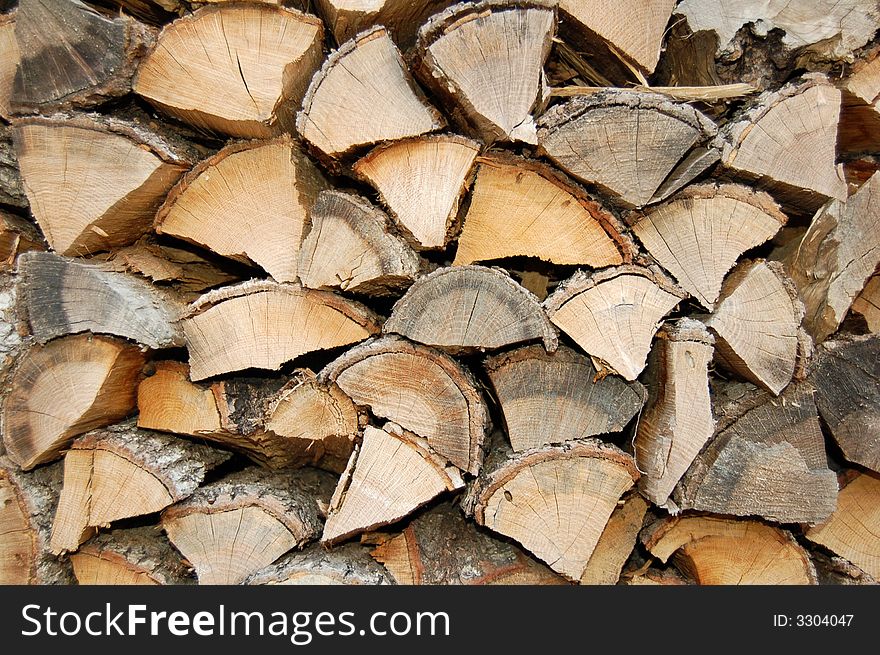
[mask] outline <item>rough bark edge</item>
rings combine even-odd
[[[142,528],[118,529],[99,534],[79,548],[77,554],[85,555],[110,561],[133,572],[142,573],[160,585],[172,585],[191,584],[195,582],[189,574],[190,570],[156,525]]]
[[[291,552],[263,569],[252,574],[242,583],[246,585],[269,585],[282,584],[294,574],[300,572],[312,572],[317,575],[327,574],[340,577],[341,584],[372,585],[393,585],[397,584],[388,571],[369,555],[369,549],[359,544],[342,544],[331,551],[317,545],[300,552]]]

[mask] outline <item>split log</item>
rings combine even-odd
[[[851,310],[860,314],[866,322],[869,331],[873,334],[880,334],[880,274],[874,274],[869,280],[862,291],[852,303]]]
[[[721,162],[739,176],[758,181],[784,201],[798,208],[813,210],[830,198],[845,200],[847,191],[841,168],[835,164],[837,133],[841,101],[841,93],[822,75],[810,74],[777,90],[763,93],[744,114],[726,125],[724,131],[725,142]]]
[[[332,32],[337,43],[341,44],[352,38],[358,33],[374,25],[383,25],[389,30],[395,42],[401,49],[405,50],[414,45],[418,29],[431,15],[452,4],[455,0],[423,0],[419,2],[408,0],[380,0],[371,3],[355,2],[348,0],[317,0],[316,4],[319,12]]]
[[[87,335],[77,335],[55,340],[28,350],[16,366],[3,406],[2,421],[3,439],[9,458],[25,470],[58,458],[73,438],[92,429],[108,425],[122,419],[135,408],[137,381],[145,360],[145,354],[137,347],[113,338]]]
[[[180,142],[173,142],[134,122],[94,115],[58,116],[50,118],[27,118],[14,122],[13,137],[22,177],[33,214],[52,249],[63,255],[80,256],[131,244],[150,229],[153,215],[168,191],[194,160],[194,152]]]
[[[133,90],[163,112],[199,128],[243,138],[267,138],[282,132],[293,132],[294,110],[303,98],[307,85],[322,60],[323,25],[317,17],[297,11],[263,3],[224,4],[215,6],[206,6],[166,26],[159,35],[156,47],[143,59],[133,83]]]
[[[707,319],[706,324],[716,336],[716,351],[719,361],[728,369],[749,381],[768,390],[775,395],[781,393],[791,380],[795,370],[799,351],[799,328],[804,315],[803,305],[792,282],[785,274],[781,263],[761,260],[743,260],[724,282],[715,312]]]
[[[447,465],[445,459],[438,456],[430,449],[427,441],[393,424],[387,424],[383,430],[369,426],[365,428],[362,443],[355,447],[347,468],[341,477],[331,500],[321,542],[326,545],[337,543],[359,533],[396,522],[445,492],[464,488],[464,482],[458,469]]]
[[[455,135],[427,135],[402,140],[379,146],[354,164],[355,173],[374,187],[389,210],[390,215],[405,238],[417,249],[443,249],[451,238],[456,225],[459,203],[470,183],[472,166],[480,149],[480,143]]]
[[[60,336],[86,332],[105,334],[128,338],[150,348],[157,349],[183,345],[183,333],[177,321],[183,306],[178,300],[135,276],[111,271],[106,265],[64,258],[45,251],[22,254],[18,261],[18,300],[21,314],[27,321],[36,340],[43,343]]]
[[[420,259],[402,239],[389,230],[389,220],[385,214],[362,197],[337,191],[322,191],[309,214],[311,227],[299,250],[298,272],[303,286],[309,288],[337,288],[343,291],[372,295],[387,295],[408,286],[419,275]]]
[[[702,157],[703,166],[694,168],[691,154],[707,147],[718,130],[710,120],[689,105],[674,103],[664,96],[650,93],[618,90],[610,90],[572,99],[547,111],[538,122],[539,152],[545,155],[578,180],[597,187],[624,207],[636,207],[645,205],[684,186],[714,162],[713,157]]]
[[[819,585],[877,585],[877,581],[868,574],[841,557],[829,556],[814,550],[811,555],[817,573]]]
[[[806,530],[805,535],[807,539],[826,548],[854,564],[875,579],[880,580],[880,543],[877,538],[880,528],[880,480],[873,474],[850,471],[842,477],[837,508],[826,523]]]
[[[645,571],[625,578],[627,585],[652,586],[678,586],[691,584],[691,582],[684,577],[674,568],[659,570],[659,569],[650,568]]]
[[[634,233],[656,261],[674,276],[680,285],[711,311],[717,302],[723,279],[742,254],[772,238],[786,222],[787,218],[768,194],[739,185],[729,184],[704,184],[689,187],[669,201],[643,212],[631,214],[627,217]]]
[[[675,511],[677,506],[669,500],[674,488],[705,444],[713,435],[715,426],[711,404],[708,367],[712,359],[714,339],[702,323],[692,319],[684,318],[664,327],[659,333],[651,354],[648,385],[650,401],[647,408],[640,417],[633,445],[635,460],[640,472],[639,489],[654,504]]]
[[[759,516],[782,523],[815,523],[825,520],[835,508],[837,490],[834,474],[828,469],[823,438],[811,390],[806,384],[792,384],[777,398],[750,385],[732,383],[716,389],[714,411],[719,424],[715,436],[695,461],[682,480],[674,497],[680,507],[740,516]]]
[[[10,272],[14,269],[16,260],[19,254],[34,250],[45,250],[45,243],[41,235],[32,223],[16,215],[0,210],[0,273]]]
[[[363,305],[326,291],[308,290],[296,285],[282,285],[266,281],[251,281],[211,291],[192,304],[182,320],[188,348],[191,380],[195,381],[221,374],[252,368],[273,370],[303,354],[355,343],[380,331],[379,317]]]
[[[664,563],[673,557],[676,567],[701,585],[817,585],[815,569],[806,552],[787,531],[756,521],[734,520],[704,516],[689,516],[658,521],[644,530],[641,538],[647,549]]]
[[[581,579],[604,529],[622,494],[633,486],[639,476],[632,459],[614,446],[602,444],[595,440],[582,440],[513,455],[499,442],[494,449],[495,458],[488,459],[479,478],[470,487],[462,507],[481,525],[515,540],[557,572],[574,581]]]
[[[425,439],[434,451],[460,469],[476,475],[482,462],[482,445],[489,423],[488,412],[476,381],[466,368],[444,353],[394,337],[384,337],[353,348],[331,363],[320,374],[320,380],[337,386],[358,405],[368,407],[373,415],[389,420]]]
[[[622,234],[623,226],[598,203],[549,167],[537,162],[507,155],[480,158],[470,203],[459,239],[454,264],[459,265],[518,256],[530,256],[559,265],[582,265],[599,268],[631,261],[635,248]]]
[[[192,583],[188,568],[156,526],[135,528],[117,529],[97,535],[81,547],[78,552],[71,554],[70,559],[78,584],[83,585],[178,585]]]
[[[162,526],[172,543],[194,567],[200,584],[238,584],[291,550],[300,548],[320,534],[319,506],[326,506],[332,491],[332,477],[325,473],[312,469],[272,473],[250,468],[202,487],[188,499],[165,510],[162,515]]]
[[[15,35],[21,59],[14,78],[11,110],[17,113],[35,113],[77,107],[92,107],[112,98],[126,95],[131,89],[131,82],[139,61],[155,40],[154,31],[123,13],[110,19],[79,0],[56,0],[50,6],[41,0],[19,0],[15,23]]]
[[[358,149],[385,141],[420,135],[440,129],[445,125],[444,119],[428,102],[414,84],[399,52],[384,27],[379,26],[362,32],[332,53],[312,80],[303,102],[303,110],[297,115],[296,128],[301,136],[328,160],[340,159]]]
[[[248,577],[243,583],[249,585],[390,585],[395,584],[394,579],[385,568],[371,558],[367,547],[351,543],[329,550],[319,545],[311,546],[301,552],[293,552],[284,556],[274,563]]]
[[[401,533],[394,535],[369,535],[368,540],[378,543],[371,555],[386,568],[397,584],[410,585],[552,585],[567,584],[564,579],[514,545],[481,532],[471,523],[450,502],[445,502],[417,517]]]
[[[838,147],[840,152],[847,154],[856,154],[880,150],[880,84],[880,48],[875,48],[866,59],[858,61],[853,65],[851,75],[837,83],[842,92],[842,104],[838,136]]]
[[[686,17],[690,27],[694,32],[704,30],[714,32],[718,38],[717,46],[719,54],[733,54],[734,38],[740,29],[749,23],[755,33],[762,37],[775,28],[782,31],[782,45],[786,51],[810,52],[821,61],[844,61],[851,57],[853,52],[869,42],[880,25],[880,11],[872,0],[846,0],[842,1],[814,0],[792,4],[783,0],[708,0],[683,0],[674,12]]]
[[[588,357],[564,346],[550,355],[538,344],[489,357],[484,365],[504,416],[507,434],[514,451],[518,452],[533,448],[609,433],[621,432],[643,406],[646,398],[645,390],[638,382],[626,383],[617,376],[600,376]]]
[[[589,354],[600,359],[614,371],[630,381],[635,380],[644,368],[653,337],[663,318],[687,295],[658,270],[630,265],[626,265],[590,274],[580,271],[558,286],[555,292],[544,301],[544,306],[551,321]]]
[[[517,283],[505,272],[500,269],[471,265],[441,268],[417,280],[394,306],[392,313],[384,325],[383,332],[402,335],[414,341],[456,352],[477,349],[494,349],[540,338],[548,351],[554,351],[557,345],[557,336],[535,296]],[[438,316],[450,317],[448,321],[437,321]]]
[[[613,585],[618,583],[623,567],[634,548],[649,504],[636,492],[623,501],[619,501],[608,522],[598,542],[580,579],[581,585]]]
[[[543,65],[550,51],[555,30],[555,3],[542,0],[517,0],[514,4],[498,0],[484,0],[458,4],[433,16],[420,28],[413,58],[413,68],[418,78],[441,98],[459,124],[468,128],[488,144],[497,141],[520,141],[536,144],[536,127],[531,113],[542,94]]]
[[[23,473],[7,458],[0,455],[0,585],[70,584],[73,578],[69,562],[52,556],[49,546],[51,519],[58,501],[62,478],[62,463],[42,467],[28,473]]]
[[[584,50],[590,53],[592,64],[607,75],[612,71],[623,68],[621,59],[644,74],[653,72],[659,59],[667,25],[675,5],[675,0],[591,0],[560,0],[559,8],[563,19],[563,35],[566,39],[584,46]],[[631,72],[626,79],[632,77]]]
[[[837,330],[854,300],[880,263],[880,173],[874,173],[872,177],[846,201],[832,200],[817,212],[799,245],[783,262],[788,273],[795,283],[806,310],[804,326],[818,344]]]
[[[320,191],[328,187],[326,178],[290,138],[284,137],[272,141],[233,143],[199,164],[173,188],[155,217],[156,233],[175,237],[244,263],[255,262],[278,282],[294,282],[298,274],[297,261],[301,243],[309,222],[309,214]]]
[[[15,76],[20,58],[20,53],[15,35],[15,12],[8,14],[0,14],[0,119],[9,120],[11,113],[11,103]]]
[[[856,337],[825,342],[817,350],[815,363],[809,379],[816,390],[815,400],[823,421],[847,460],[880,473],[880,336]]]
[[[123,424],[104,430],[94,431],[74,441],[64,459],[64,481],[53,525],[50,546],[55,554],[76,550],[95,528],[107,526],[114,521],[154,513],[190,496],[204,480],[208,471],[228,459],[228,454],[208,447],[181,440],[171,436],[137,429],[133,424]]]
[[[338,473],[344,469],[352,450],[354,437],[358,433],[360,416],[352,401],[335,385],[320,384],[308,369],[294,370],[287,384],[265,379],[234,378],[215,382],[209,385],[190,382],[187,366],[178,362],[160,361],[148,368],[148,375],[138,387],[138,427],[199,437],[243,453],[256,463],[271,470],[311,464]]]

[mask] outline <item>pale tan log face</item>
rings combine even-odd
[[[31,582],[32,568],[35,556],[33,538],[30,533],[29,520],[10,480],[4,475],[0,474],[0,583],[11,585],[27,584]]]

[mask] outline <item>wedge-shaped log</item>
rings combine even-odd
[[[535,296],[499,269],[476,266],[455,266],[439,269],[419,279],[394,306],[392,313],[384,325],[383,331],[404,336],[414,341],[447,349],[454,352],[471,349],[496,349],[508,345],[541,338],[547,351],[556,350],[557,336]],[[449,317],[444,321],[435,320],[437,316]]]
[[[795,283],[806,310],[804,326],[816,342],[820,342],[837,330],[857,296],[880,263],[880,173],[876,173],[845,201],[831,200],[816,213],[798,248],[792,249],[783,261],[787,272]]]
[[[190,496],[203,481],[207,472],[230,458],[227,453],[170,436],[138,429],[131,423],[91,432],[73,443],[64,460],[64,481],[52,529],[51,548],[55,554],[76,550],[92,528],[103,527],[117,520],[155,513]]]
[[[134,91],[164,112],[196,127],[243,138],[267,138],[283,131],[292,132],[295,110],[322,58],[323,26],[317,17],[281,7],[262,3],[226,3],[204,7],[167,25],[160,34],[156,45],[139,67],[133,85]]]
[[[705,516],[689,516],[662,520],[646,528],[642,535],[643,542],[648,550],[663,562],[668,562],[671,556],[677,568],[700,585],[817,585],[815,569],[807,553],[787,531],[757,521],[735,520]]]
[[[840,121],[838,129],[838,146],[841,152],[855,154],[880,150],[880,49],[873,48],[864,59],[859,59],[853,64],[851,75],[837,83],[842,92],[842,103]]]
[[[91,107],[128,93],[140,58],[156,39],[153,31],[124,13],[111,18],[78,0],[57,0],[50,5],[40,0],[19,0],[15,21],[15,35],[21,59],[13,80],[12,110],[16,112],[33,113],[78,107]]]
[[[834,474],[828,469],[823,438],[811,391],[805,384],[791,384],[777,400],[769,393],[744,384],[730,383],[716,390],[714,408],[718,423],[717,433],[696,459],[677,489],[674,498],[682,509],[696,509],[741,516],[759,516],[782,523],[815,523],[825,520],[835,508],[837,490]]]
[[[661,205],[628,216],[633,232],[659,264],[669,271],[682,287],[691,294],[710,311],[718,299],[723,279],[744,252],[772,238],[786,222],[787,218],[768,194],[741,185],[727,184],[704,184],[689,187]]]
[[[3,405],[3,439],[9,458],[25,470],[58,458],[73,438],[92,429],[108,425],[125,417],[135,408],[137,383],[146,357],[137,346],[113,338],[87,335],[77,335],[54,340],[43,346],[35,346],[24,354],[12,375],[9,391]]]
[[[183,306],[175,297],[134,276],[112,271],[106,264],[70,259],[46,252],[31,252],[21,256],[18,261],[17,295],[21,315],[27,318],[32,333],[39,342],[44,343],[56,337],[83,332],[106,334],[127,338],[154,349],[183,345],[183,333],[177,321]]]
[[[446,246],[454,231],[460,201],[470,183],[470,173],[480,149],[480,143],[455,135],[427,135],[402,140],[379,146],[354,164],[355,173],[374,187],[389,211],[391,217],[412,246],[417,249],[438,249]]]
[[[614,510],[598,542],[580,579],[580,584],[589,585],[613,585],[618,583],[623,568],[635,547],[649,504],[637,493],[632,493]]]
[[[625,265],[590,274],[580,271],[557,287],[556,291],[543,302],[551,321],[589,354],[602,360],[614,371],[632,382],[644,368],[653,337],[663,318],[687,295],[658,270],[632,265]]]
[[[631,261],[633,247],[622,234],[623,228],[614,217],[597,202],[548,166],[518,157],[494,155],[480,160],[470,202],[459,239],[454,264],[459,265],[517,256],[535,257],[554,264],[567,265],[582,265],[599,268]]]
[[[445,125],[444,119],[427,101],[414,84],[399,52],[384,27],[379,26],[362,32],[333,52],[311,82],[296,123],[298,133],[326,158],[337,159],[357,149],[385,141],[420,135],[440,129]]]
[[[667,179],[681,187],[714,161],[711,157],[704,159],[704,167],[693,170],[687,157],[695,146],[705,147],[717,131],[715,125],[702,114],[688,105],[675,103],[660,95],[628,91],[612,90],[572,99],[547,111],[538,122],[540,151],[577,179],[598,187],[625,207],[642,206],[674,189],[667,189],[664,183]],[[691,172],[681,180],[676,170],[680,162]]]
[[[333,489],[333,479],[329,474],[312,469],[271,473],[255,468],[249,468],[202,487],[188,499],[165,510],[162,515],[162,526],[172,543],[194,567],[200,584],[238,584],[291,550],[300,548],[320,534],[319,506],[326,506]]]
[[[364,2],[348,0],[317,0],[316,7],[333,34],[337,43],[342,43],[350,39],[360,32],[374,25],[383,25],[390,31],[395,43],[405,50],[414,44],[418,28],[433,14],[454,3],[454,0],[423,0],[419,3],[408,0],[376,0],[372,2]]]
[[[299,277],[304,287],[311,288],[337,288],[344,291],[374,295],[386,295],[409,285],[417,277],[420,267],[419,258],[405,242],[390,230],[388,217],[364,198],[352,194],[336,191],[322,191],[310,212],[311,228],[299,251]]]
[[[13,140],[31,210],[52,249],[63,255],[81,256],[130,244],[149,230],[154,213],[169,190],[194,161],[194,153],[184,146],[174,145],[139,124],[95,115],[59,116],[49,118],[27,118],[16,121],[13,127]]]
[[[16,215],[0,210],[0,273],[7,273],[14,270],[17,257],[22,253],[35,250],[42,251],[46,249],[43,237],[32,223]]]
[[[648,385],[650,402],[640,418],[633,446],[636,463],[642,476],[639,480],[640,491],[654,504],[674,510],[676,506],[668,500],[675,486],[714,432],[715,426],[712,413],[708,368],[713,356],[713,338],[703,324],[693,319],[685,318],[665,326],[660,331],[651,354]]]
[[[398,337],[386,337],[354,347],[321,371],[320,379],[330,384],[335,384],[359,406],[368,406],[373,415],[387,419],[424,438],[435,452],[463,470],[476,475],[482,461],[482,445],[489,421],[488,412],[476,382],[467,369],[449,356],[434,349],[408,342]]]
[[[764,92],[740,118],[727,124],[724,131],[725,143],[722,154],[722,164],[749,179],[758,180],[784,200],[802,208],[813,210],[830,198],[846,200],[847,188],[840,169],[835,165],[837,132],[841,100],[841,93],[823,75],[811,74],[776,91]]]
[[[394,579],[384,567],[371,558],[369,548],[360,544],[350,543],[329,550],[320,545],[311,546],[300,552],[291,552],[270,565],[248,577],[244,584],[253,585],[388,585],[395,584]]]
[[[869,331],[873,334],[880,334],[880,274],[875,274],[869,280],[860,294],[853,302],[851,309],[861,315],[864,319],[867,325]]]
[[[817,349],[815,364],[809,379],[816,390],[815,400],[824,423],[842,451],[845,459],[880,473],[880,366],[880,336],[871,336],[827,341]]]
[[[515,584],[546,585],[566,584],[564,579],[514,545],[495,538],[477,529],[452,503],[445,502],[417,517],[399,534],[368,537],[378,543],[371,555],[384,566],[398,584],[411,585],[511,585]]]
[[[63,473],[61,462],[39,468],[24,474],[8,457],[0,456],[0,585],[71,584],[74,578],[69,563],[52,556],[50,548],[51,520],[58,502]]]
[[[807,539],[826,548],[857,566],[876,580],[880,580],[880,543],[877,539],[877,535],[880,530],[880,480],[875,474],[847,471],[842,477],[837,508],[827,522],[806,531],[805,535]]]
[[[191,305],[182,322],[189,352],[190,376],[195,381],[221,374],[252,368],[273,370],[303,354],[355,343],[379,332],[380,326],[377,316],[363,305],[326,291],[308,290],[296,285],[282,285],[265,281],[251,281],[209,292]]]
[[[481,525],[515,540],[557,572],[574,581],[580,579],[607,523],[622,494],[633,486],[639,475],[631,458],[615,447],[591,439],[527,451],[513,456],[501,443],[496,443],[494,462],[488,460],[480,477],[470,486],[463,508]]]
[[[327,181],[318,169],[290,138],[285,137],[266,142],[233,143],[198,165],[173,189],[156,215],[155,226],[157,233],[176,237],[245,263],[252,262],[260,266],[278,282],[294,282],[298,276],[297,262],[300,246],[309,222],[309,214],[320,191],[327,188]]]
[[[408,515],[446,491],[454,491],[465,487],[460,472],[431,450],[427,441],[392,424],[387,424],[384,430],[369,426],[365,428],[362,443],[355,448],[346,470],[340,479],[332,498],[321,542],[325,544],[334,544],[356,534],[392,523]]]
[[[20,53],[15,34],[15,12],[0,15],[0,117],[8,121],[11,116],[11,104],[16,72],[20,59]]]
[[[157,526],[117,529],[100,534],[81,546],[77,552],[69,556],[78,585],[131,585],[144,586],[189,584],[194,581],[189,575],[189,569],[180,556],[173,548]]]
[[[646,399],[645,389],[637,382],[626,383],[617,376],[599,376],[589,357],[563,346],[550,355],[539,345],[532,345],[489,357],[484,365],[503,413],[508,437],[513,448],[517,452],[545,445],[609,433],[620,432],[641,409]]]
[[[417,76],[452,108],[454,117],[488,143],[496,141],[520,141],[536,144],[536,127],[531,113],[541,94],[544,62],[549,54],[555,30],[555,3],[538,0],[518,0],[513,3],[496,0],[485,0],[481,2],[458,4],[434,16],[420,28],[413,64]]]

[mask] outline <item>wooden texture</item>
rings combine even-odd
[[[634,493],[623,501],[619,501],[599,539],[579,582],[583,585],[613,585],[618,583],[623,567],[635,547],[649,504],[638,493]]]
[[[320,545],[311,546],[300,552],[289,553],[263,569],[249,576],[244,583],[250,585],[301,585],[305,586],[324,585],[386,585],[395,584],[394,579],[384,567],[371,558],[367,547],[353,543],[339,546],[329,550]]]
[[[8,273],[14,270],[17,258],[22,253],[34,250],[40,251],[45,250],[45,242],[40,233],[32,223],[14,214],[0,210],[0,272]]]
[[[15,36],[15,12],[8,14],[0,14],[0,118],[9,120],[11,113],[11,103],[16,71],[20,58],[20,53],[17,40]]]
[[[581,438],[621,432],[642,408],[647,394],[639,382],[626,383],[617,376],[600,376],[588,357],[564,346],[549,355],[539,344],[488,357],[484,365],[504,416],[507,436],[516,452],[551,444],[556,444]]]
[[[856,298],[853,302],[851,307],[852,311],[856,312],[863,317],[867,325],[869,331],[873,334],[880,334],[880,275],[876,274],[870,278],[860,294]]]
[[[326,22],[337,43],[341,44],[350,39],[360,32],[374,25],[383,25],[388,29],[395,43],[404,50],[414,44],[419,26],[423,24],[430,15],[454,3],[454,0],[423,0],[416,2],[408,0],[316,0],[317,9]]]

